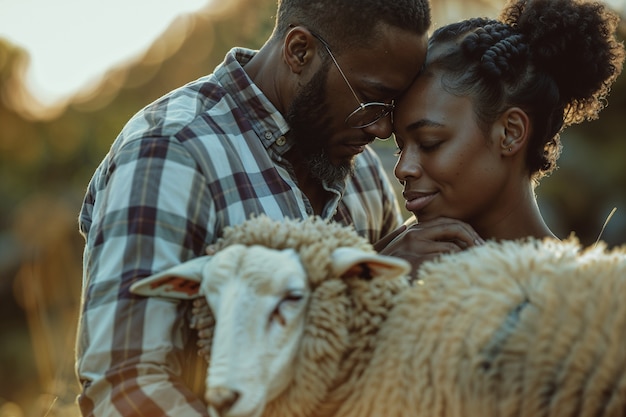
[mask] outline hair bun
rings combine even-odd
[[[602,4],[572,0],[521,0],[508,5],[501,15],[501,19],[524,35],[528,43],[531,62],[537,69],[546,73],[552,77],[559,88],[561,99],[564,104],[575,102],[583,102],[594,97],[607,95],[609,86],[619,74],[623,60],[623,51],[614,36],[619,18]],[[585,119],[591,115],[580,115]]]

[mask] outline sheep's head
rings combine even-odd
[[[252,417],[261,415],[266,405],[284,391],[292,380],[294,369],[293,362],[297,355],[307,319],[307,306],[312,293],[307,273],[297,252],[292,249],[272,249],[257,245],[248,246],[233,244],[219,251],[214,255],[197,258],[137,282],[131,287],[131,291],[142,295],[189,299],[201,296],[206,298],[216,322],[211,350],[206,397],[211,415]],[[396,277],[407,272],[409,267],[404,261],[353,248],[336,248],[331,255],[332,274],[337,277],[344,275],[361,276],[368,279],[384,276]]]

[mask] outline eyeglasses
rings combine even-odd
[[[349,114],[345,120],[345,124],[352,128],[358,129],[365,128],[374,124],[391,113],[394,109],[395,103],[393,99],[391,103],[375,102],[362,102],[359,98],[339,65],[328,44],[322,37],[309,30],[312,35],[322,43],[326,49],[328,53],[353,95],[358,104],[358,108]]]

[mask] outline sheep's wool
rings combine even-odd
[[[625,416],[626,409],[626,247],[609,251],[602,245],[584,250],[574,237],[563,242],[553,240],[493,243],[425,264],[420,270],[416,286],[400,296],[392,313],[379,334],[378,350],[366,374],[362,397],[372,399],[364,402],[357,400],[344,408],[345,415],[396,416],[527,416]]]
[[[356,278],[339,278],[330,273],[331,253],[338,247],[350,247],[374,253],[372,245],[351,228],[316,217],[299,220],[286,220],[276,221],[262,215],[241,224],[226,228],[223,236],[210,251],[216,251],[233,244],[262,245],[276,249],[293,248],[298,252],[309,278],[312,294],[307,313],[307,322],[296,361],[294,381],[286,391],[267,405],[263,416],[292,417],[332,416],[354,391],[354,386],[367,367],[374,350],[378,328],[385,320],[393,304],[394,295],[410,287],[405,276],[394,279],[375,279],[366,281]]]
[[[286,219],[279,221],[273,220],[265,215],[260,215],[238,225],[229,226],[224,229],[224,234],[211,250],[217,250],[233,244],[254,245],[262,245],[269,248],[280,250],[290,248],[295,249],[299,254],[308,273],[311,284],[315,286],[328,277],[331,253],[338,247],[351,247],[374,252],[371,244],[364,238],[358,235],[354,229],[337,223],[326,221],[317,216],[308,218],[306,220]]]
[[[536,240],[494,242],[423,264],[412,287],[405,278],[364,280],[329,276],[328,257],[335,247],[352,245],[365,250],[374,250],[351,229],[315,219],[277,222],[261,217],[226,230],[216,249],[235,243],[263,244],[273,248],[294,248],[299,252],[311,281],[312,291],[306,327],[297,358],[294,381],[280,396],[268,404],[262,416],[390,416],[502,417],[571,416],[626,416],[626,293],[626,247],[608,250],[603,244],[585,250],[573,236],[566,241]]]

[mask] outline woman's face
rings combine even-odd
[[[502,156],[502,150],[495,123],[487,135],[478,127],[470,98],[454,96],[442,88],[440,74],[426,73],[418,78],[400,100],[394,113],[394,128],[399,157],[395,169],[395,175],[403,185],[407,209],[415,214],[420,222],[438,217],[449,217],[465,221],[476,228],[492,222],[494,210],[505,197],[509,169]]]

